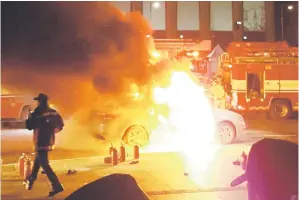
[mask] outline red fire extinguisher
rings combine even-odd
[[[112,157],[113,148],[114,150],[112,143],[111,146],[109,148],[109,156]]]
[[[126,158],[126,154],[125,147],[122,145],[121,144],[120,151],[120,162],[125,162]]]
[[[31,158],[29,157],[27,157],[25,161],[24,170],[24,179],[27,179],[31,174]]]
[[[19,158],[18,162],[19,166],[19,174],[22,178],[24,175],[24,169],[26,156],[25,152],[24,154],[23,152]]]
[[[116,149],[114,148],[113,147],[112,154],[112,163],[113,165],[117,165],[118,163],[118,153]]]
[[[35,153],[32,153],[31,156],[31,161],[34,162],[35,160]]]
[[[134,159],[139,159],[139,147],[140,146],[136,145],[134,147]]]

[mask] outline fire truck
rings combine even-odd
[[[275,42],[271,43],[255,42],[238,42],[230,44],[226,53],[221,54],[221,68],[223,71],[223,85],[229,89],[231,95],[230,106],[233,110],[242,112],[246,111],[259,110],[267,111],[270,117],[274,119],[286,119],[292,116],[293,111],[298,111],[298,48],[290,48],[286,42]]]
[[[196,41],[189,39],[155,39],[154,41],[155,47],[158,51],[167,52],[168,58],[170,59],[174,58],[177,60],[181,60],[183,59],[190,60],[190,70],[196,74],[201,75],[205,75],[207,72],[207,64],[208,60],[206,57],[209,53],[211,50],[211,40]]]
[[[14,127],[16,124],[25,122],[29,114],[30,110],[33,110],[35,106],[32,96],[24,95],[18,95],[4,94],[6,95],[1,95],[1,125],[3,126]]]

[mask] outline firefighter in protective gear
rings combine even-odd
[[[63,129],[64,125],[63,121],[59,113],[55,110],[50,108],[48,104],[48,99],[47,95],[41,93],[37,97],[33,98],[38,102],[38,105],[34,112],[30,114],[26,122],[26,128],[29,130],[33,130],[33,138],[36,155],[31,175],[25,179],[26,190],[31,190],[34,182],[36,180],[39,169],[42,167],[52,185],[53,190],[49,192],[49,196],[53,196],[58,193],[62,192],[64,189],[53,170],[49,164],[48,156],[48,152],[52,150],[55,142],[55,134],[59,132]]]
[[[223,87],[220,83],[219,80],[215,80],[217,81],[214,81],[210,89],[210,93],[214,98],[214,105],[219,108],[225,109],[226,107],[226,95],[225,91]]]

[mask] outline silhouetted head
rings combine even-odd
[[[41,93],[36,97],[34,97],[34,100],[38,102],[38,106],[43,105],[48,105],[48,96],[46,94],[42,93]]]

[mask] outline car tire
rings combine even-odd
[[[133,125],[126,129],[126,130],[122,139],[125,145],[132,146],[137,145],[141,147],[145,146],[148,144],[149,140],[149,136],[148,132],[143,126],[137,125]]]
[[[230,122],[226,121],[222,122],[220,122],[217,127],[217,138],[220,143],[225,145],[233,143],[234,139],[235,140],[237,133],[235,126]]]
[[[291,118],[292,114],[292,107],[288,101],[286,100],[274,100],[271,104],[269,111],[270,118],[276,120],[280,120],[287,119]],[[280,113],[279,111],[280,109]]]

